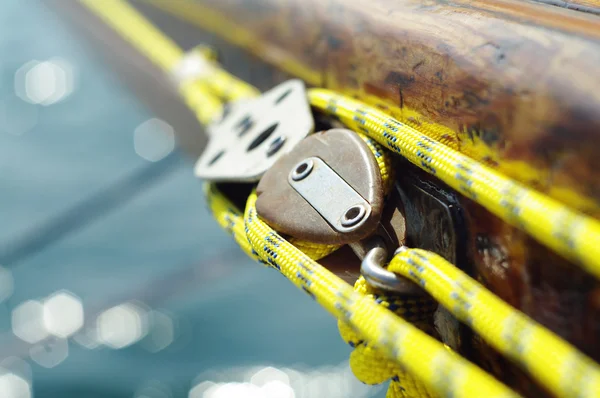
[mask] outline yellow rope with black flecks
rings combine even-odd
[[[403,156],[412,163],[443,181],[456,190],[483,206],[506,222],[523,230],[558,253],[580,265],[583,269],[600,278],[600,222],[573,210],[552,199],[509,178],[489,168],[377,110],[359,101],[353,100],[324,89],[313,89],[308,92],[311,105],[339,118],[342,122],[371,137],[392,151]]]
[[[513,396],[512,392],[476,367],[450,352],[441,344],[365,296],[355,292],[344,282],[327,271],[272,230],[257,217],[254,207],[255,196],[251,195],[248,201],[245,218],[212,187],[209,191],[211,208],[220,224],[232,232],[239,245],[252,256],[279,269],[294,283],[313,295],[321,305],[342,320],[386,357],[391,359],[427,385],[432,391],[457,396]],[[374,139],[477,202],[507,222],[521,228],[549,247],[574,261],[596,277],[600,276],[600,222],[585,216],[480,164],[433,139],[371,107],[327,90],[311,89],[308,96],[312,106],[335,116],[348,125]],[[551,391],[560,396],[598,394],[598,366],[569,345],[487,292],[493,298],[507,307],[497,307],[497,303],[480,302],[488,296],[477,294],[458,295],[461,305],[450,308],[456,316],[468,322],[487,340],[526,369]],[[121,0],[82,0],[86,5],[165,71],[169,73],[184,56],[180,49],[134,10]],[[216,74],[207,79],[181,82],[180,91],[185,101],[195,110],[201,122],[208,123],[221,113],[221,100],[253,95],[251,87],[235,88],[245,85],[218,68]],[[502,319],[496,312],[473,311],[468,315],[479,319],[461,318],[474,304],[490,306],[500,314],[513,317],[506,327],[510,336],[526,332],[540,338],[538,343],[530,346],[513,338],[504,340],[487,327]],[[389,266],[401,273],[400,257]],[[442,286],[435,288],[440,296],[434,296],[444,303]],[[407,258],[402,260],[413,267],[416,261]],[[390,391],[400,393],[398,383]],[[420,281],[427,283],[428,279],[423,275]],[[437,274],[451,281],[451,276]],[[454,266],[448,265],[453,271],[460,272]]]
[[[255,208],[256,194],[252,193],[248,199],[244,216],[214,186],[210,185],[207,189],[209,205],[220,223],[232,234],[237,242],[243,242],[245,238],[250,245],[242,245],[245,251],[266,265],[278,270],[297,286],[318,302],[321,306],[338,318],[385,357],[397,364],[394,370],[401,370],[413,376],[407,379],[414,383],[415,392],[420,393],[429,389],[442,396],[467,397],[479,396],[492,397],[512,397],[519,396],[476,366],[451,351],[441,343],[402,318],[397,316],[368,296],[356,291],[344,281],[323,267],[284,239],[258,217]],[[386,367],[389,361],[384,361],[380,364]]]
[[[500,353],[504,354],[534,377],[542,385],[559,396],[568,397],[600,397],[600,366],[592,360],[581,353],[573,346],[499,298],[459,269],[435,253],[418,249],[407,249],[397,254],[390,263],[388,269],[410,279],[421,286],[456,317],[468,325]]]
[[[340,319],[338,326],[341,336],[353,349],[350,358],[350,367],[357,378],[364,383],[372,385],[379,384],[391,379],[388,391],[387,398],[404,398],[419,397],[424,398],[438,396],[426,385],[420,382],[407,372],[395,361],[387,357],[378,349],[372,345],[360,334],[344,321]],[[429,296],[402,297],[381,291],[370,286],[362,276],[354,284],[354,290],[364,296],[370,298],[380,305],[422,330],[429,335],[440,340],[434,327],[434,314],[437,309],[437,303]]]

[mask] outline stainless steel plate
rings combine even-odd
[[[224,114],[223,118],[208,127],[209,143],[195,165],[195,175],[205,180],[229,182],[251,182],[258,181],[280,156],[288,152],[314,129],[314,123],[308,102],[304,83],[299,80],[289,80],[266,92],[262,96],[233,104]]]

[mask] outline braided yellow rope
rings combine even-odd
[[[338,326],[342,337],[353,349],[350,359],[350,365],[353,372],[358,379],[364,383],[373,385],[382,383],[390,379],[392,380],[388,391],[387,398],[399,398],[420,397],[424,398],[436,396],[433,392],[411,374],[407,372],[396,362],[386,357],[343,321],[339,321]],[[372,299],[376,302],[417,327],[433,337],[437,337],[433,325],[433,315],[438,305],[429,297],[396,297],[387,296],[373,288],[361,277],[355,284],[354,290],[358,293]]]
[[[469,198],[480,204],[506,222],[522,229],[541,242],[565,257],[579,264],[583,269],[600,278],[600,222],[575,211],[540,193],[510,179],[406,125],[390,117],[384,113],[359,101],[353,100],[324,89],[312,89],[309,93],[310,102],[314,106],[337,117],[344,123],[373,138],[392,151],[401,155],[425,171],[434,175]]]
[[[310,258],[281,237],[257,216],[255,206],[256,194],[252,193],[248,199],[244,219],[244,236],[234,236],[241,231],[241,225],[232,225],[227,228],[238,242],[246,238],[253,249],[251,253],[259,257],[261,262],[278,270],[297,286],[313,298],[324,308],[350,327],[386,357],[399,364],[406,372],[411,374],[438,394],[459,397],[511,397],[519,396],[471,363],[449,351],[443,344],[378,304],[370,298],[354,291],[351,286]],[[213,189],[208,189],[212,194],[210,201],[211,207],[218,220],[225,220],[230,216],[218,212],[232,208],[228,200]],[[229,219],[241,223],[238,211]]]
[[[401,274],[419,284],[454,315],[479,333],[486,342],[521,366],[544,386],[558,396],[567,397],[600,397],[600,366],[553,333],[503,301],[470,277],[440,256],[424,250],[410,249],[396,255],[389,265],[388,270]]]

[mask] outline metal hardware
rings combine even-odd
[[[303,179],[308,176],[311,172],[313,168],[314,164],[311,159],[306,159],[294,167],[293,171],[291,172],[290,177],[293,181],[299,181]]]
[[[361,265],[361,273],[369,285],[379,289],[399,294],[405,294],[410,295],[423,294],[423,290],[411,281],[384,268],[388,258],[388,251],[384,242],[380,237],[374,237],[365,244],[370,247],[363,259]]]
[[[370,209],[371,208],[367,209],[363,204],[358,204],[351,207],[345,212],[341,218],[341,225],[344,227],[349,228],[354,226],[361,222],[365,217]]]
[[[271,143],[266,153],[268,157],[270,157],[277,153],[283,146],[286,142],[286,137],[282,136],[280,136],[271,142]]]
[[[322,160],[316,157],[312,157],[301,162],[291,171],[288,180],[289,184],[338,232],[348,232],[359,228],[371,212],[371,205],[364,199],[330,167]],[[350,217],[346,217],[350,211]]]
[[[398,176],[398,181],[395,185],[393,194],[398,195],[404,207],[404,214],[406,218],[406,236],[407,244],[413,247],[435,252],[454,264],[466,264],[467,262],[464,257],[466,237],[462,209],[455,193],[447,189],[438,182],[432,183],[429,176],[419,170],[414,170],[408,168]]]
[[[327,244],[345,244],[363,239],[375,233],[383,208],[383,189],[379,169],[374,156],[364,141],[352,131],[343,129],[334,129],[311,135],[298,144],[292,151],[279,159],[263,176],[257,188],[258,197],[256,205],[258,214],[278,232],[300,239]]]
[[[449,261],[460,266],[469,263],[466,259],[466,234],[465,223],[461,205],[457,195],[438,181],[433,182],[432,177],[423,172],[412,167],[405,167],[403,173],[399,175],[393,193],[399,196],[404,206],[404,214],[406,218],[406,242],[412,247],[428,250],[437,253]],[[462,341],[469,338],[470,331],[458,322],[443,306],[439,306],[434,315],[434,322],[437,330],[443,342],[455,350],[459,351]],[[400,246],[397,252],[407,249]]]
[[[209,140],[206,149],[195,164],[195,175],[206,180],[225,182],[256,182],[283,155],[291,150],[314,130],[314,123],[307,99],[305,86],[301,80],[289,80],[264,93],[259,97],[245,100],[231,104],[221,119],[208,126],[206,130]]]

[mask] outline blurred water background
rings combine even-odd
[[[370,397],[377,391],[354,380],[346,363],[350,349],[340,340],[334,319],[275,272],[249,261],[217,226],[205,209],[201,183],[192,176],[193,159],[185,158],[175,146],[172,127],[143,106],[107,66],[103,58],[39,0],[3,0],[0,9],[0,266],[0,398],[56,397],[231,398]]]

